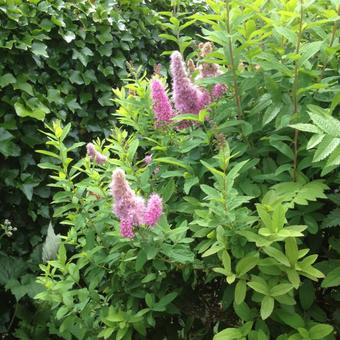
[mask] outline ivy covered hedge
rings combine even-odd
[[[0,307],[0,333],[7,332],[14,311],[8,305],[15,305],[15,299],[21,302],[15,313],[18,317],[26,311],[22,302],[27,294],[32,297],[37,292],[33,274],[41,257],[41,243],[51,216],[47,199],[51,196],[50,188],[45,187],[46,175],[37,166],[46,156],[34,152],[44,141],[41,133],[42,121],[50,121],[56,118],[73,122],[72,140],[88,140],[108,133],[112,123],[112,88],[121,85],[121,80],[127,77],[129,73],[127,62],[149,68],[160,61],[159,50],[167,45],[158,37],[162,30],[158,24],[160,17],[157,11],[171,9],[169,1],[91,1],[87,0],[73,1],[53,0],[17,1],[0,1],[0,51],[1,55],[0,74],[0,193],[1,200],[0,213],[0,223],[8,218],[17,229],[10,237],[2,237],[0,247],[0,300],[5,302]]]

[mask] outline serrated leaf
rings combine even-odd
[[[331,136],[340,138],[340,121],[337,119],[329,115],[325,115],[317,114],[312,112],[308,112],[308,113],[314,124],[326,133],[326,134]]]
[[[321,143],[323,139],[324,139],[326,135],[324,134],[316,134],[312,136],[308,142],[306,148],[307,150],[311,149],[315,147],[320,143]]]
[[[300,50],[302,55],[300,59],[298,61],[298,65],[299,67],[305,65],[308,60],[317,53],[319,52],[321,47],[323,43],[323,41],[313,41],[315,42],[307,43],[302,46],[301,50]]]
[[[326,136],[318,146],[313,158],[313,162],[317,162],[322,160],[329,156],[340,144],[340,138],[334,138],[330,136]]]
[[[290,127],[301,131],[308,132],[312,133],[321,134],[323,133],[321,129],[320,129],[316,126],[311,124],[307,124],[299,123],[301,124],[297,124],[289,125]]]
[[[333,227],[340,226],[340,208],[336,208],[330,212],[324,219],[322,223],[322,228],[329,228]]]

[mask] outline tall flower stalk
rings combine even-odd
[[[234,57],[233,45],[231,36],[232,32],[231,33],[230,16],[230,2],[231,1],[227,0],[225,1],[226,7],[226,25],[228,37],[228,38],[229,60],[233,78],[233,83],[235,96],[235,100],[238,114],[238,119],[243,119],[243,113],[241,103],[241,99],[240,97],[236,71]]]
[[[298,61],[295,61],[294,74],[294,78],[292,91],[293,111],[293,115],[296,115],[298,112],[298,84],[299,70],[299,66]],[[293,180],[296,181],[297,177],[297,168],[298,146],[298,142],[299,130],[295,129],[294,135],[293,146],[294,150],[293,167]],[[300,8],[299,29],[298,31],[296,49],[295,53],[298,55],[300,51],[300,48],[303,31],[303,0],[299,0]]]

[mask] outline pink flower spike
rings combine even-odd
[[[107,157],[96,150],[94,144],[92,143],[88,143],[86,147],[87,149],[87,154],[92,161],[94,161],[98,164],[102,164],[106,162],[107,161]]]
[[[145,202],[143,198],[136,195],[129,185],[125,177],[124,171],[118,168],[114,171],[112,175],[111,190],[112,195],[114,199],[113,211],[120,220],[123,227],[120,229],[123,230],[121,234],[132,235],[128,230],[129,224],[131,224],[131,229],[132,231],[132,226],[136,226],[144,224],[145,206]]]
[[[144,159],[144,163],[147,165],[151,164],[152,162],[152,154],[150,155],[146,155]]]
[[[123,237],[132,239],[134,236],[133,227],[132,223],[128,220],[121,220],[120,225],[120,230],[121,234]]]
[[[89,143],[86,145],[87,153],[87,154],[90,158],[92,160],[95,158],[96,152],[95,148],[93,143]]]
[[[144,219],[146,224],[153,226],[158,222],[161,215],[162,215],[163,207],[162,200],[158,194],[152,194],[149,199],[147,205],[145,212]]]
[[[172,117],[175,115],[173,111],[168,97],[165,89],[162,83],[157,79],[153,79],[151,83],[151,93],[154,115],[155,113],[156,126],[161,126],[170,122]]]
[[[181,113],[186,113],[197,114],[205,107],[211,102],[210,94],[205,90],[200,88],[193,84],[191,80],[188,76],[182,56],[178,51],[174,51],[171,56],[171,72],[173,80],[173,97],[175,105],[176,110]],[[192,125],[192,122],[182,121],[177,128],[181,129]]]
[[[107,161],[107,157],[104,155],[97,151],[96,150],[95,160],[97,163],[98,164],[102,164],[106,162]]]

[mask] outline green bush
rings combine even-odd
[[[33,297],[38,290],[33,277],[41,257],[41,245],[51,214],[48,202],[52,191],[46,185],[46,174],[37,168],[37,164],[44,161],[47,155],[35,154],[32,149],[40,149],[44,141],[39,131],[43,126],[42,120],[49,121],[56,118],[73,122],[70,142],[81,139],[88,140],[97,136],[108,135],[113,121],[112,87],[121,85],[123,79],[128,77],[127,61],[151,70],[155,63],[160,61],[159,50],[167,46],[159,38],[160,29],[158,23],[161,18],[156,11],[172,9],[167,1],[135,1],[31,1],[9,0],[0,2],[0,48],[1,54],[0,77],[0,167],[1,224],[7,217],[17,229],[9,238],[7,233],[1,240],[0,251],[0,297],[1,301],[0,314],[0,333],[7,333],[9,325],[13,329],[16,323],[15,315],[22,319],[28,316],[24,301],[26,295]],[[20,305],[15,306],[20,299]]]
[[[209,11],[192,15],[188,19],[207,24],[202,31],[204,39],[215,44],[215,49],[205,54],[198,50],[191,53],[202,67],[208,64],[220,64],[222,75],[196,80],[206,90],[219,83],[227,84],[228,90],[220,99],[209,104],[197,114],[178,112],[173,121],[162,126],[155,124],[155,101],[150,98],[150,81],[145,77],[131,79],[127,85],[114,91],[119,107],[115,114],[121,126],[114,128],[106,140],[96,142],[96,150],[109,158],[105,163],[95,162],[93,154],[80,159],[73,150],[84,145],[82,140],[73,145],[69,143],[70,125],[63,127],[59,121],[47,126],[48,145],[51,158],[39,166],[50,170],[53,186],[60,190],[54,196],[54,215],[66,232],[64,237],[55,235],[52,227],[43,247],[51,260],[41,266],[42,274],[37,281],[45,287],[36,297],[49,311],[49,332],[65,339],[109,338],[114,339],[274,339],[283,340],[306,339],[335,339],[340,330],[339,315],[340,288],[339,273],[339,184],[340,120],[336,112],[339,96],[337,52],[339,48],[339,34],[336,29],[338,18],[336,1],[274,1],[208,1]],[[111,207],[114,202],[109,190],[112,172],[118,167],[124,170],[131,186],[139,196],[146,197],[155,192],[163,197],[164,213],[153,229],[143,225],[134,228],[135,235],[131,240],[120,236],[119,222]],[[180,44],[179,36],[166,37]],[[192,126],[179,129],[183,122]],[[170,18],[171,25],[177,25],[176,19]],[[192,80],[199,71],[192,70]]]

